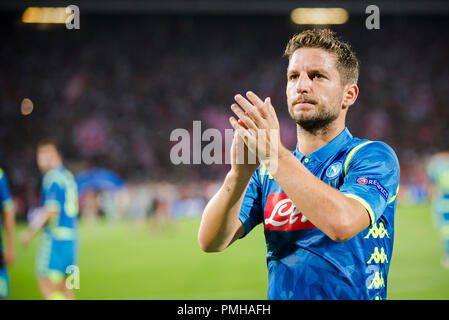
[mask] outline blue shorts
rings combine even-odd
[[[446,213],[443,213],[441,217],[443,222],[449,223],[449,212],[444,212]]]
[[[0,299],[7,299],[9,296],[9,280],[8,273],[6,268],[2,268],[4,269],[0,269]],[[1,251],[0,253],[1,255]]]
[[[38,277],[43,277],[48,278],[53,282],[58,283],[64,280],[67,275],[67,267],[74,265],[77,265],[78,251],[77,240],[62,240],[54,238],[48,234],[44,233],[37,252],[36,261],[36,270]]]

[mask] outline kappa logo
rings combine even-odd
[[[368,285],[368,289],[381,289],[379,288],[385,287],[385,282],[383,277],[382,272],[375,272],[373,276],[370,277],[370,284]]]
[[[328,168],[326,171],[326,176],[331,179],[337,177],[341,171],[342,167],[342,165],[341,161],[339,161],[334,163],[330,166]]]
[[[375,247],[374,250],[373,254],[372,252],[370,259],[365,263],[370,264],[373,260],[376,264],[381,263],[388,263],[388,258],[383,247],[380,248],[380,252],[378,247]]]
[[[382,222],[380,222],[378,228],[377,224],[372,224],[374,225],[370,228],[368,234],[363,238],[367,239],[371,236],[376,239],[378,238],[378,237],[382,239],[386,236],[389,238],[390,238],[388,233],[387,230]]]
[[[289,231],[316,228],[313,224],[309,222],[305,216],[303,216],[286,194],[280,193],[273,193],[268,196],[265,208],[265,230]]]

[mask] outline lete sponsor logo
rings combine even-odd
[[[377,190],[385,200],[387,200],[389,195],[389,193],[387,190],[377,179],[373,178],[360,177],[357,179],[357,183],[364,185],[368,185],[376,188]]]
[[[357,179],[357,183],[364,185],[368,183],[368,180],[364,177],[360,177]]]
[[[273,193],[268,196],[265,208],[265,229],[270,230],[287,231],[316,228],[313,224],[309,222],[305,216],[303,216],[293,203],[291,199],[288,198],[286,194],[280,193]]]

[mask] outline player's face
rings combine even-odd
[[[336,57],[323,49],[317,48],[300,48],[295,51],[290,59],[287,71],[287,85],[286,90],[289,114],[295,122],[307,131],[312,132],[325,127],[339,117],[342,110],[343,88],[341,81],[340,74],[336,66]]]
[[[46,172],[51,169],[60,162],[60,156],[58,152],[54,146],[52,145],[43,145],[38,148],[37,153],[37,164],[41,172],[45,173]]]

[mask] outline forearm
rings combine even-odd
[[[221,251],[231,244],[233,240],[244,234],[238,234],[239,228],[242,225],[238,217],[246,189],[250,179],[251,175],[243,177],[239,176],[231,170],[227,175],[222,186],[219,190],[209,202],[204,210],[198,234],[198,241],[202,250],[209,252]]]
[[[28,234],[30,238],[31,238],[40,231],[43,227],[50,219],[58,214],[58,212],[54,211],[50,211],[43,208],[43,213],[38,216],[35,221],[33,221],[32,225],[31,223],[27,231]]]
[[[6,210],[3,215],[3,224],[5,232],[6,244],[7,247],[13,247],[14,245],[14,240],[15,220],[15,216],[14,211],[10,210]]]
[[[338,190],[328,185],[316,177],[290,153],[280,156],[277,170],[272,174],[274,178],[301,212],[308,220],[332,239],[338,241],[344,241],[356,234],[363,229],[369,226],[369,217],[366,211],[356,200],[348,198]]]

